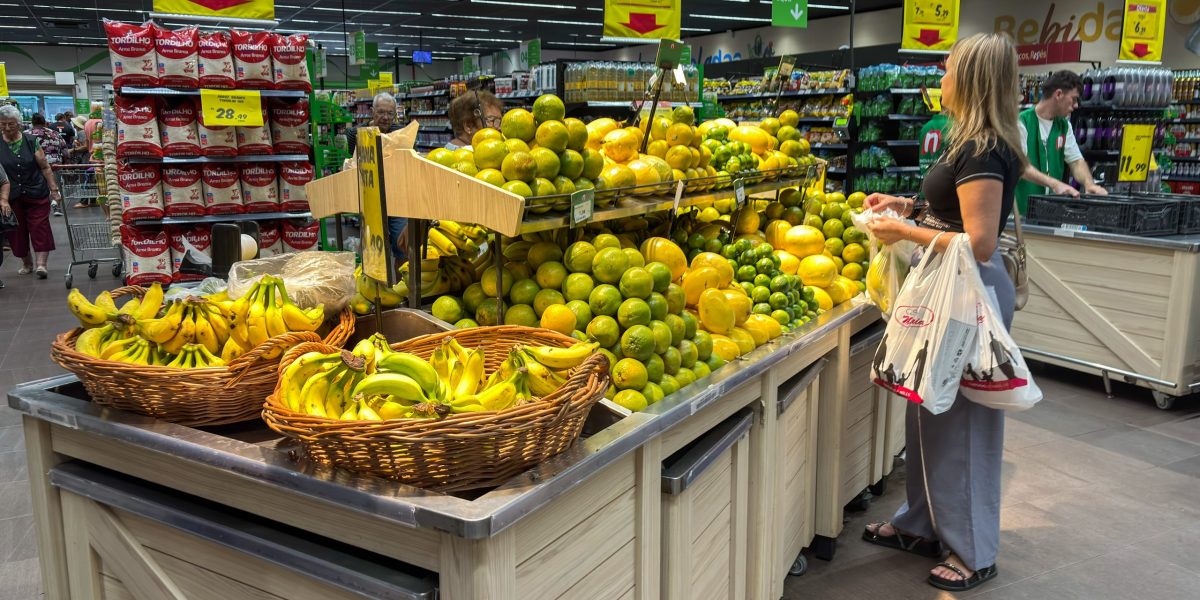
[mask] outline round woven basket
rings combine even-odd
[[[51,345],[52,359],[79,378],[96,404],[150,416],[186,426],[211,426],[235,423],[256,419],[261,411],[263,399],[272,393],[278,377],[277,366],[281,357],[265,359],[263,354],[279,346],[288,347],[307,342],[323,342],[332,346],[341,346],[353,332],[354,320],[351,310],[347,307],[324,338],[314,332],[293,332],[271,338],[225,366],[184,370],[162,366],[133,364],[101,359],[75,350],[75,339],[84,331],[81,327],[59,335]],[[128,285],[111,292],[114,298],[130,295],[141,297],[146,289]]]
[[[454,414],[442,419],[409,419],[382,421],[347,421],[306,415],[286,408],[277,388],[263,407],[263,419],[275,432],[299,440],[312,460],[365,472],[440,492],[455,492],[496,486],[567,449],[577,440],[590,409],[605,393],[611,382],[607,358],[596,352],[571,372],[565,384],[540,400],[501,411]],[[492,373],[505,359],[516,344],[568,347],[579,341],[549,330],[515,326],[498,326],[467,329],[420,337],[391,346],[396,350],[409,352],[428,359],[446,337],[453,336],[466,348],[482,348],[485,353],[485,372]],[[281,371],[306,352],[332,353],[338,349],[325,344],[305,343],[288,350],[280,364]]]

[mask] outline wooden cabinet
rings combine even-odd
[[[780,581],[789,574],[802,574],[805,563],[801,550],[809,545],[814,537],[816,428],[817,414],[817,391],[820,385],[820,374],[828,361],[822,359],[792,376],[779,385],[777,402],[778,444],[776,490],[778,529],[775,576]]]

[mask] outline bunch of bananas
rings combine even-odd
[[[183,368],[221,367],[272,337],[295,331],[316,331],[324,322],[324,305],[303,309],[291,302],[281,279],[266,275],[238,300],[230,300],[225,292],[203,296],[191,296],[165,303],[162,287],[155,283],[142,298],[131,299],[118,310],[109,292],[100,293],[95,302],[89,302],[77,288],[68,296],[68,307],[85,329],[76,339],[75,346],[79,352],[99,358],[131,363]],[[286,349],[277,347],[263,355],[270,360]]]
[[[356,269],[354,274],[356,287],[356,293],[350,301],[351,308],[357,314],[363,315],[372,313],[374,309],[374,304],[377,300],[382,308],[393,308],[398,306],[406,299],[408,291],[404,276],[395,286],[390,287],[380,283],[364,274],[360,264]]]
[[[462,224],[452,221],[441,220],[429,228],[428,235],[429,248],[426,256],[430,258],[454,256],[463,256],[468,259],[476,257],[480,254],[480,246],[487,237],[487,230],[481,226],[470,224]]]
[[[436,419],[452,414],[503,410],[548,394],[561,385],[566,371],[578,365],[598,348],[598,344],[578,344],[570,348],[534,347],[515,348],[497,371],[485,378],[483,350],[464,348],[453,336],[446,339],[427,361],[413,354],[393,351],[382,334],[375,335],[356,344],[353,350],[336,353],[309,352],[300,356],[281,373],[280,399],[289,410],[316,417],[345,420]]]

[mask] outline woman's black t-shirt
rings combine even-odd
[[[962,232],[963,226],[960,202],[957,192],[957,186],[973,180],[989,178],[1001,181],[1003,185],[1001,201],[999,233],[1003,232],[1014,205],[1014,192],[1021,175],[1019,171],[1019,159],[1008,146],[1001,143],[991,150],[977,156],[975,141],[968,141],[953,160],[947,161],[946,154],[942,155],[930,169],[922,182],[922,191],[928,202],[928,210],[930,215],[941,221],[953,231]]]

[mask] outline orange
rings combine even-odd
[[[585,273],[570,273],[564,281],[562,288],[565,298],[569,300],[587,300],[595,286],[595,284],[591,276]]]
[[[664,159],[672,169],[684,170],[691,167],[693,157],[689,148],[685,146],[672,146],[667,151]]]
[[[542,122],[537,128],[536,133],[536,139],[539,147],[548,148],[556,153],[561,152],[567,149],[569,142],[569,133],[565,125],[561,121],[555,120]]]
[[[833,282],[838,273],[838,268],[833,259],[822,254],[815,254],[802,259],[797,271],[804,285],[826,288]]]
[[[596,149],[588,148],[580,152],[584,162],[582,173],[582,177],[593,181],[597,179],[602,172],[605,166],[604,156]]]
[[[613,317],[605,315],[601,315],[593,318],[586,327],[587,334],[597,341],[605,348],[613,346],[619,342],[621,330],[618,323]]]
[[[671,120],[676,123],[680,123],[688,125],[694,124],[695,120],[694,112],[690,106],[684,105],[675,108],[671,114]]]
[[[668,128],[672,125],[671,119],[660,114],[655,117],[650,129],[650,139],[654,141],[665,141]]]
[[[646,150],[646,154],[658,157],[665,157],[670,147],[666,141],[661,139],[657,139],[649,143]]]
[[[530,151],[536,165],[535,176],[540,178],[551,179],[555,178],[559,173],[561,164],[557,153],[548,148],[539,146]]]
[[[740,126],[733,129],[729,134],[729,139],[733,141],[743,142],[749,144],[753,153],[760,155],[767,151],[769,142],[767,133],[760,128],[752,126]]]
[[[731,361],[735,359],[743,353],[740,346],[729,337],[725,335],[713,334],[712,336],[713,354],[719,356],[726,361]]]
[[[735,233],[740,234],[752,234],[758,232],[761,220],[758,213],[753,210],[747,209],[739,212],[735,226]]]
[[[508,181],[520,180],[530,184],[536,179],[537,165],[536,161],[530,153],[517,151],[509,154],[504,157],[501,166],[501,172]]]
[[[585,126],[589,136],[585,147],[598,150],[602,147],[604,137],[610,132],[619,128],[621,126],[614,120],[607,117],[603,117],[592,121]]]
[[[637,182],[637,176],[627,165],[613,163],[609,165],[602,171],[597,179],[597,189],[615,189],[633,187]]]
[[[861,245],[857,243],[847,243],[844,247],[840,255],[847,263],[858,263],[866,260],[867,256],[865,248]]]
[[[574,273],[590,273],[592,262],[597,253],[597,248],[590,243],[585,241],[579,241],[568,246],[564,254],[563,261],[568,270]]]
[[[566,269],[562,263],[555,261],[548,261],[540,264],[537,268],[535,274],[535,279],[540,287],[547,289],[551,289],[558,290],[562,285],[568,274]]]
[[[444,148],[437,148],[430,151],[426,156],[427,159],[447,167],[451,167],[455,161],[454,153]]]
[[[620,344],[622,354],[628,358],[632,358],[642,361],[648,360],[655,352],[655,338],[652,330],[647,325],[635,325],[630,327],[622,334]]]
[[[614,365],[611,372],[614,385],[620,390],[639,390],[644,388],[648,382],[648,373],[645,365],[641,362],[632,358],[623,358]]]
[[[472,160],[465,160],[456,162],[450,166],[461,173],[471,176],[476,176],[478,169]]]
[[[599,250],[607,248],[622,248],[621,243],[618,237],[610,233],[602,233],[597,235],[593,238],[591,243]]]
[[[539,320],[533,308],[526,304],[515,304],[506,310],[504,318],[504,324],[509,325],[517,325],[531,327],[539,327]]]
[[[581,154],[574,150],[568,149],[558,155],[560,166],[559,173],[573,180],[581,176],[584,169],[584,160]]]
[[[586,126],[580,119],[574,118],[568,118],[563,120],[568,132],[568,148],[577,152],[581,152],[585,147],[588,140],[588,131]]]
[[[553,182],[556,194],[570,194],[576,191],[577,188],[571,178],[561,175],[554,178]]]
[[[592,262],[591,271],[595,279],[604,283],[615,284],[619,282],[623,274],[628,268],[628,259],[620,248],[604,248],[597,253]]]
[[[497,139],[489,138],[482,141],[474,147],[474,160],[478,169],[497,169],[501,167],[503,160],[509,152],[508,148],[503,141]]]
[[[576,328],[577,319],[575,314],[568,306],[561,304],[556,304],[547,307],[542,314],[540,322],[541,327],[562,333],[569,336]]]
[[[497,169],[493,168],[486,168],[481,170],[480,170],[475,174],[475,178],[497,187],[500,187],[504,185],[505,181],[503,174]]]
[[[565,116],[565,107],[562,100],[558,96],[551,94],[545,94],[538,97],[533,104],[533,114],[537,123],[540,124],[544,122],[554,120],[561,121]]]
[[[645,268],[633,267],[626,270],[621,276],[619,280],[619,288],[623,296],[627,298],[637,298],[644,299],[648,298],[653,290],[654,284],[654,278]]]
[[[632,389],[625,389],[616,393],[612,400],[615,403],[633,412],[637,412],[646,408],[649,404],[648,400],[644,394],[640,391]]]
[[[483,292],[487,298],[495,298],[497,295],[497,279],[499,279],[502,287],[501,294],[507,296],[510,290],[514,280],[512,273],[507,269],[502,269],[502,276],[498,278],[496,268],[492,266],[484,270],[480,280]]]
[[[493,128],[484,128],[475,132],[472,137],[472,146],[477,152],[481,143],[486,140],[490,140],[503,141],[503,134],[499,131]]]
[[[524,152],[530,152],[530,147],[526,142],[517,138],[509,138],[504,140],[505,145],[510,153],[519,151]]]
[[[658,170],[647,162],[640,159],[636,159],[627,163],[627,167],[635,174],[636,180],[636,184],[639,188],[636,193],[640,195],[645,195],[658,192],[658,187],[654,185],[660,183],[661,178]]]
[[[565,300],[559,291],[552,289],[542,289],[536,295],[532,306],[537,314],[540,316],[551,306],[565,304]]]
[[[665,135],[665,139],[670,146],[689,146],[695,133],[693,128],[690,124],[680,123],[676,122],[669,126]]]
[[[795,110],[789,109],[784,111],[779,115],[778,120],[781,125],[795,127],[799,124],[799,115]]]
[[[818,254],[824,251],[824,236],[820,230],[807,225],[798,225],[791,228],[786,232],[784,242],[784,249],[798,257],[805,257]]]
[[[536,121],[532,113],[522,108],[515,108],[509,110],[503,115],[501,123],[501,131],[506,139],[518,139],[528,142],[534,139],[535,135],[535,131]]]
[[[664,263],[658,262],[648,262],[645,266],[646,271],[650,273],[653,279],[653,292],[665,293],[673,277],[671,270]]]

